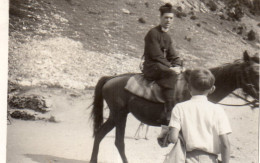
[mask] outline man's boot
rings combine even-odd
[[[169,122],[171,116],[171,112],[174,106],[174,101],[173,97],[174,93],[174,90],[169,88],[164,88],[162,94],[163,92],[164,100],[165,98],[164,111],[162,115],[161,114],[161,119],[166,118],[167,121]]]
[[[166,101],[164,105],[164,113],[165,111],[167,121],[169,121],[171,117],[171,112],[174,106],[174,104],[173,100],[168,100],[170,101]]]

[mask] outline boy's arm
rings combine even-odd
[[[221,147],[221,153],[222,163],[229,163],[230,155],[230,146],[229,139],[227,134],[222,134],[224,135],[220,135]]]
[[[171,119],[169,123],[170,130],[169,132],[169,136],[168,140],[172,143],[176,143],[178,140],[179,132],[181,129],[180,111],[179,111],[180,109],[178,103],[173,109],[171,115]]]
[[[180,130],[174,127],[171,127],[170,130],[169,141],[174,144],[175,143],[178,141],[179,132]]]

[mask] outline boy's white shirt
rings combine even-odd
[[[186,143],[186,151],[192,151],[193,149],[197,149],[202,150],[209,153],[218,154],[220,153],[220,142],[219,135],[228,134],[232,132],[229,121],[227,117],[223,108],[218,105],[208,101],[206,96],[202,95],[195,95],[190,100],[177,104],[173,109],[169,126],[174,128],[181,129],[184,139]]]

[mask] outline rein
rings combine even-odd
[[[259,101],[255,99],[256,100],[250,101],[243,97],[239,95],[232,92],[231,94],[232,94],[237,97],[247,102],[243,104],[228,104],[218,103],[218,104],[226,106],[247,106],[248,105],[252,107],[252,108],[259,107]]]
[[[253,94],[257,95],[257,91],[255,87],[252,83],[252,79],[250,75],[249,75],[247,71],[245,71],[245,72],[239,75],[237,75],[237,85],[243,85],[248,89],[252,90]],[[252,101],[247,100],[246,98],[232,92],[231,94],[232,94],[237,97],[245,101],[247,103],[241,104],[227,104],[219,103],[220,105],[231,106],[245,106],[249,105],[252,109],[253,108],[259,107],[259,103],[258,99],[255,99]],[[242,78],[241,76],[242,74]]]

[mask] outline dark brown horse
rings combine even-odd
[[[130,112],[139,120],[147,125],[158,126],[163,125],[157,122],[163,110],[163,103],[155,103],[144,99],[134,95],[125,90],[124,88],[128,80],[133,74],[124,74],[124,75],[109,77],[102,77],[98,82],[95,89],[92,116],[94,123],[94,134],[95,138],[90,163],[97,163],[98,152],[100,143],[107,133],[111,131],[115,126],[116,128],[115,144],[124,163],[128,163],[125,153],[124,139],[126,122],[128,113]],[[242,88],[242,90],[257,100],[259,97],[259,56],[250,57],[245,51],[243,60],[239,60],[233,63],[210,69],[216,78],[215,84],[216,88],[215,92],[208,97],[209,100],[213,102],[218,102],[237,88]],[[103,123],[103,100],[105,100],[110,110],[110,114],[109,117],[105,123]],[[183,90],[183,98],[179,101],[184,101],[190,98],[188,90]]]

